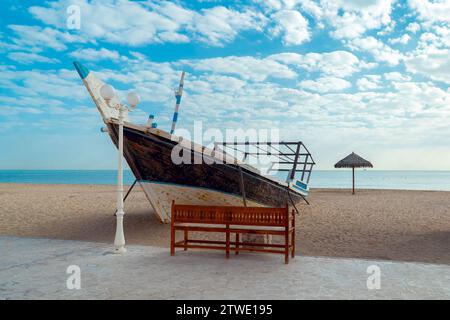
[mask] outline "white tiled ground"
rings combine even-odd
[[[71,241],[6,237],[0,237],[0,299],[7,299],[279,299],[420,299],[425,298],[450,299],[450,266],[414,263],[372,261],[353,259],[339,259],[298,256],[285,266],[282,255],[256,254],[243,253],[226,261],[223,252],[177,251],[176,257],[170,257],[168,249],[144,246],[127,246],[128,252],[122,256],[111,253],[112,246],[105,244]],[[69,290],[66,286],[67,275],[66,270],[69,265],[78,265],[81,269],[81,290]],[[381,269],[381,290],[367,290],[367,267],[371,265],[378,265]]]

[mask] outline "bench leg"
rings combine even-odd
[[[174,256],[175,254],[175,231],[172,225],[171,230],[171,235],[170,252],[171,256]]]
[[[293,259],[295,256],[295,232],[296,230],[295,225],[296,227],[295,214],[293,210],[292,213],[292,225],[293,229],[292,234],[292,251],[291,255]]]
[[[230,256],[230,232],[228,228],[228,227],[227,225],[226,238],[226,258],[228,259]]]
[[[285,233],[285,264],[288,264],[289,262],[289,233],[288,228],[286,228]]]
[[[291,245],[292,246],[291,253],[291,257],[294,258],[295,256],[295,228],[292,232]]]
[[[184,230],[184,245],[187,246],[188,242],[188,230]],[[186,247],[184,247],[184,251],[187,251],[188,248]]]
[[[240,249],[239,248],[239,244],[238,244],[240,240],[240,234],[238,233],[237,232],[235,237],[236,241],[236,247],[235,245],[236,249]],[[235,255],[238,255],[239,253],[239,251],[237,250],[235,251]]]

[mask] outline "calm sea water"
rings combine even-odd
[[[390,171],[368,170],[356,170],[356,188],[381,189],[431,190],[445,190],[450,191],[450,171]],[[0,170],[0,183],[22,183],[45,184],[116,184],[116,171],[112,170]],[[325,171],[317,170],[312,172],[310,183],[310,187],[315,188],[351,188],[351,170],[339,169],[335,170]],[[124,182],[129,185],[134,181],[134,177],[130,171],[124,171]]]

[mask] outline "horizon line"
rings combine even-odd
[[[0,171],[117,171],[117,169],[4,169],[0,168]],[[450,171],[450,167],[449,169],[382,169],[362,168],[356,168],[356,169],[364,171],[433,171],[437,172],[442,171]],[[352,169],[350,168],[332,168],[328,169],[316,169],[312,171],[345,171],[341,169]],[[132,172],[132,170],[130,169],[125,169],[124,167],[123,171],[127,171]]]

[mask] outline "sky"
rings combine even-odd
[[[107,134],[100,132],[102,120],[71,63],[77,59],[100,78],[113,85],[123,101],[128,91],[136,90],[143,100],[132,115],[133,122],[144,123],[149,114],[154,114],[159,127],[169,131],[175,102],[173,90],[178,84],[181,71],[186,71],[185,88],[177,127],[191,129],[195,121],[202,121],[203,128],[252,128],[279,129],[282,140],[302,140],[313,155],[319,169],[331,169],[336,162],[353,151],[368,159],[380,170],[450,170],[450,1],[410,0],[352,0],[186,1],[71,0],[49,1],[22,1],[2,0],[0,14],[0,169],[115,169],[117,160],[116,151]]]

